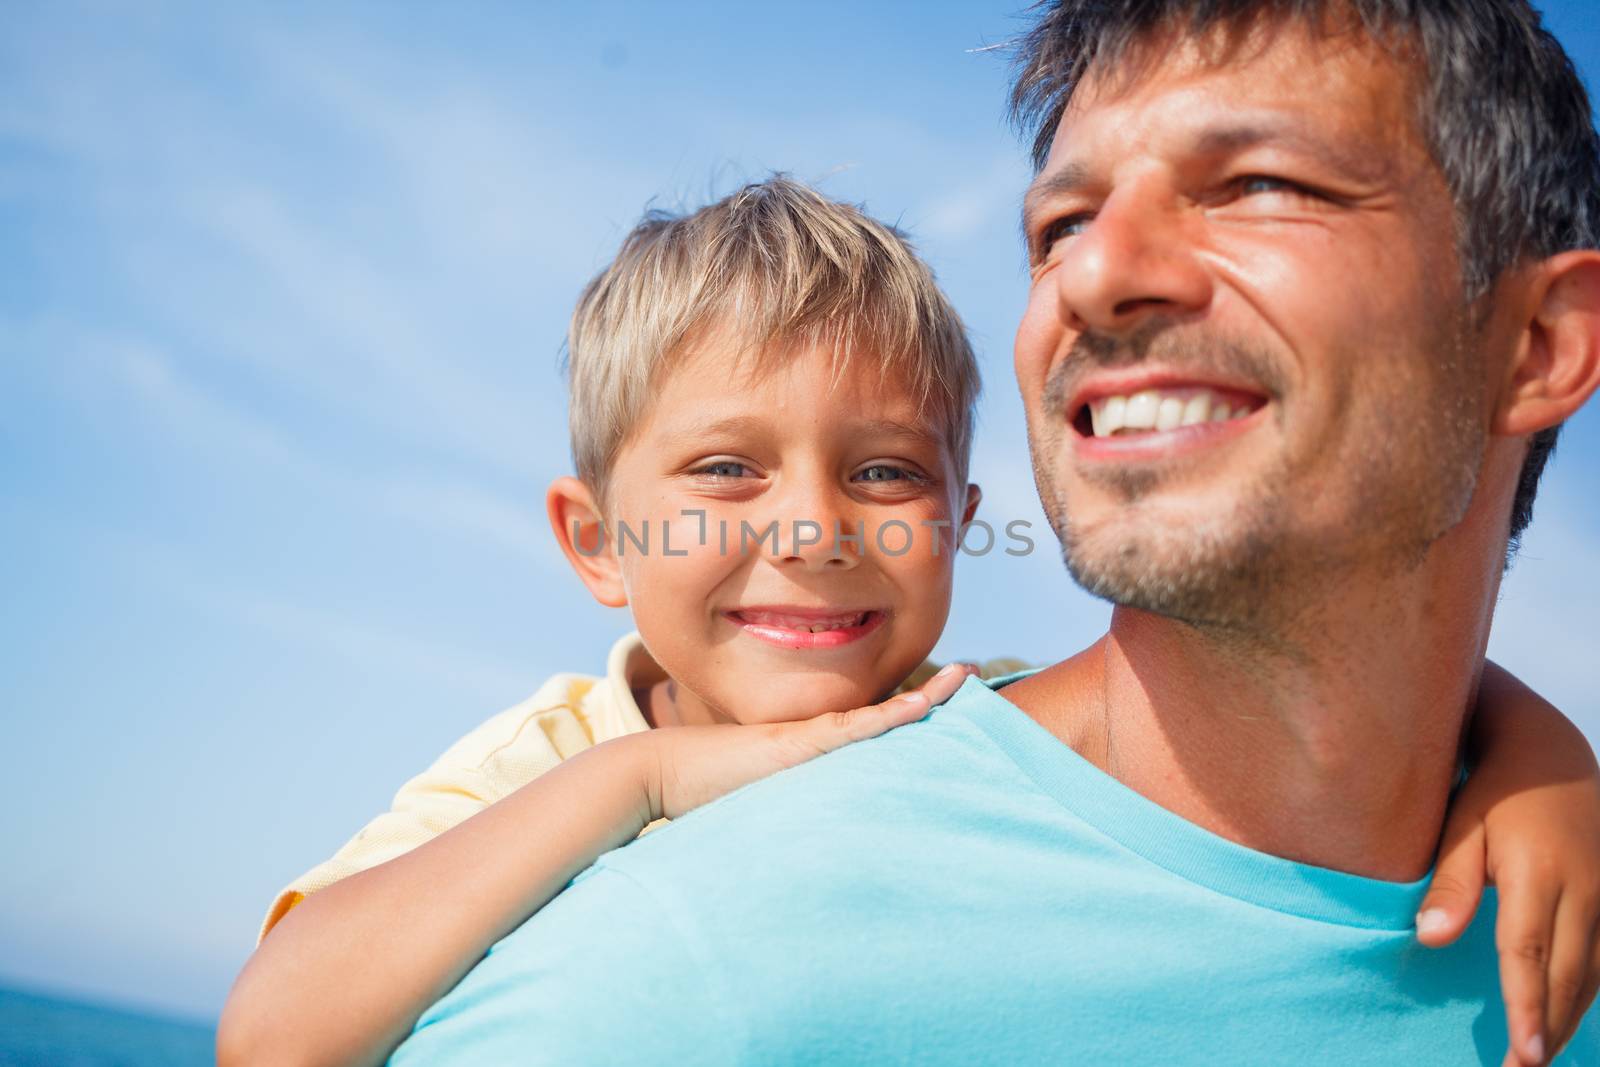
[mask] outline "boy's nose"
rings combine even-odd
[[[858,565],[862,551],[864,530],[859,522],[853,524],[842,518],[794,519],[786,525],[780,524],[779,550],[777,554],[782,563],[802,566],[810,570],[849,570]]]

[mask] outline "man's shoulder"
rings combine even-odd
[[[669,896],[681,891],[697,900],[705,893],[718,894],[737,884],[742,892],[752,892],[752,881],[781,880],[796,866],[862,869],[891,861],[909,835],[922,838],[975,831],[996,809],[1046,801],[1019,766],[984,731],[975,698],[991,692],[979,682],[968,683],[982,692],[959,696],[924,719],[872,739],[855,743],[745,786],[601,858],[595,869],[611,868]]]
[[[867,740],[855,742],[784,771],[759,780],[701,807],[673,824],[681,833],[692,827],[709,833],[713,823],[741,821],[748,810],[800,803],[814,810],[827,810],[851,803],[862,794],[916,789],[919,783],[935,784],[957,778],[983,777],[1005,772],[1009,764],[977,722],[973,705],[959,696],[935,710],[927,717]]]
[[[962,660],[976,665],[978,678],[988,682],[1002,681],[1036,671],[1037,666],[1017,657],[1002,656],[981,660]],[[944,665],[930,658],[921,664],[896,688],[895,693],[908,692],[919,688],[933,678]]]
[[[724,1003],[702,973],[702,961],[653,894],[619,872],[594,868],[497,944],[451,991],[427,1009],[390,1062],[401,1065],[512,1063],[562,1064],[579,1063],[736,1062],[728,1048],[734,1032],[723,1022]]]

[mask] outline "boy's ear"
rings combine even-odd
[[[587,485],[575,477],[563,476],[552,482],[546,496],[547,513],[557,541],[570,564],[597,601],[608,607],[624,607],[628,603],[619,563],[612,549],[600,509]]]
[[[1515,357],[1491,427],[1494,433],[1516,436],[1529,435],[1558,424],[1574,414],[1600,386],[1600,251],[1580,250],[1553,256],[1535,268],[1532,294],[1533,314]]]
[[[972,521],[977,510],[982,497],[981,487],[977,483],[969,482],[966,488],[966,498],[960,525],[964,526]]]

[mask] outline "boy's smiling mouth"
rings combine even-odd
[[[873,609],[842,611],[781,606],[761,606],[725,611],[724,616],[748,635],[764,642],[788,649],[830,649],[853,643],[879,628],[887,617],[884,611]]]

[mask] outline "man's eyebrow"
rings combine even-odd
[[[1351,177],[1370,176],[1376,161],[1363,159],[1327,140],[1308,134],[1300,124],[1286,120],[1253,120],[1205,128],[1195,139],[1192,148],[1196,154],[1204,156],[1225,156],[1240,153],[1258,146],[1279,146],[1315,159]]]
[[[1030,233],[1032,220],[1036,217],[1044,203],[1052,198],[1073,192],[1088,184],[1090,179],[1090,167],[1084,162],[1070,162],[1046,174],[1042,174],[1033,181],[1024,195],[1022,209],[1022,227],[1025,236]]]
[[[1366,159],[1325,140],[1308,135],[1296,122],[1267,119],[1253,120],[1208,127],[1195,136],[1191,149],[1196,155],[1221,156],[1239,153],[1256,146],[1275,144],[1311,157],[1351,177],[1372,178],[1374,169],[1385,164],[1383,159]],[[1078,191],[1091,182],[1091,168],[1087,163],[1075,161],[1038,176],[1023,197],[1022,228],[1025,239],[1031,234],[1034,220],[1049,200]]]

